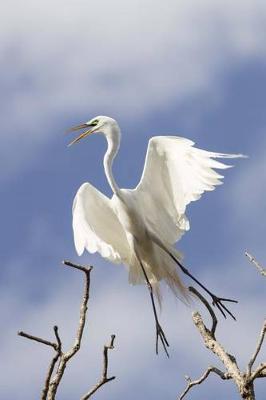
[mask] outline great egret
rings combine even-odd
[[[143,173],[140,181],[135,189],[120,189],[115,180],[112,173],[112,163],[119,149],[121,134],[118,123],[112,118],[104,116],[98,116],[83,124],[73,127],[69,131],[86,130],[70,143],[71,145],[93,133],[101,133],[106,137],[108,146],[103,161],[105,173],[110,186],[114,194],[111,199],[105,196],[89,183],[84,183],[79,189],[75,197],[73,205],[73,228],[75,245],[78,255],[82,255],[84,249],[91,253],[99,252],[103,257],[115,263],[123,263],[128,267],[130,283],[135,284],[146,282],[150,292],[156,327],[156,350],[158,354],[158,339],[159,337],[167,354],[168,343],[158,319],[154,297],[154,293],[160,304],[160,295],[159,282],[164,279],[173,292],[184,299],[188,299],[188,291],[181,281],[176,269],[177,264],[182,271],[200,285],[211,296],[213,304],[217,306],[224,316],[226,312],[235,318],[222,302],[234,300],[217,297],[198,281],[181,263],[181,255],[173,246],[189,228],[189,222],[185,214],[186,206],[192,201],[198,200],[204,192],[214,190],[216,185],[221,184],[222,175],[218,174],[214,169],[225,169],[231,167],[215,160],[217,158],[233,158],[244,157],[240,154],[226,154],[210,152],[196,148],[191,140],[175,136],[162,136],[152,137],[149,142]]]

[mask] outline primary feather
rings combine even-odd
[[[158,136],[150,139],[148,146],[143,173],[140,181],[135,190],[139,201],[141,205],[147,208],[149,212],[147,216],[156,231],[165,232],[167,240],[172,244],[179,240],[183,233],[189,229],[189,222],[185,215],[186,206],[191,202],[199,199],[204,192],[214,190],[216,186],[222,184],[222,180],[223,176],[217,173],[214,169],[224,169],[232,167],[213,159],[217,158],[233,158],[244,157],[240,154],[224,154],[205,151],[194,147],[194,142],[185,138],[173,136]],[[162,225],[165,229],[161,230]]]

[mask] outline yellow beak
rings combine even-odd
[[[82,133],[70,143],[67,145],[70,146],[76,143],[82,139],[83,138],[87,136],[92,133],[95,130],[90,128]],[[66,132],[73,132],[82,129],[88,128],[89,125],[85,123],[85,124],[78,125],[71,128]]]

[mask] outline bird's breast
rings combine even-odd
[[[145,235],[145,222],[141,211],[138,206],[137,202],[134,198],[130,193],[124,193],[120,196],[114,195],[112,199],[113,203],[114,210],[121,224],[125,230],[130,233],[136,237],[140,239]]]

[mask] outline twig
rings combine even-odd
[[[43,388],[41,400],[46,400],[52,375],[54,371],[55,366],[58,360],[62,353],[62,345],[60,337],[59,338],[58,327],[56,326],[54,326],[54,332],[57,342],[57,348],[55,356],[52,359],[50,363],[46,377],[44,389]]]
[[[107,377],[108,371],[108,350],[113,349],[114,345],[115,335],[111,335],[111,340],[109,345],[105,345],[104,347],[103,354],[103,365],[102,376],[99,382],[88,392],[83,396],[82,395],[81,400],[86,400],[90,398],[100,387],[109,382],[115,379],[115,376],[109,377]]]
[[[58,349],[61,349],[62,345],[60,337],[58,331],[58,327],[56,326],[54,326],[54,330],[55,336],[57,341]]]
[[[211,372],[212,372],[218,375],[221,379],[225,380],[233,378],[227,373],[224,373],[216,367],[210,366],[200,378],[196,380],[192,381],[189,377],[185,377],[188,382],[188,384],[186,388],[179,398],[179,400],[182,400],[193,386],[199,385],[204,381],[205,381]]]
[[[247,374],[250,375],[251,375],[251,371],[255,361],[260,351],[265,337],[266,331],[266,320],[265,320],[261,331],[257,345],[255,351],[250,360],[248,364],[247,370]]]
[[[253,373],[250,378],[249,381],[251,382],[255,380],[257,378],[265,378],[266,376],[266,363],[261,363]]]
[[[22,331],[19,331],[17,334],[22,337],[24,337],[31,340],[47,345],[53,347],[57,352],[57,344],[47,340],[41,338],[36,336],[31,335]]]
[[[261,274],[261,275],[266,276],[266,268],[263,268],[251,254],[247,252],[245,252],[245,254],[249,261],[258,269]]]
[[[53,348],[56,352],[55,356],[52,359],[49,366],[45,381],[44,390],[43,388],[42,393],[41,400],[46,400],[49,388],[50,381],[56,364],[58,360],[61,355],[61,341],[58,332],[58,327],[54,325],[54,332],[57,342],[58,343],[54,343],[36,336],[31,335],[21,331],[18,332],[18,335],[26,338],[49,346]]]
[[[88,267],[86,267],[82,265],[73,263],[73,262],[66,260],[65,260],[62,262],[63,266],[69,266],[75,269],[79,270],[83,272],[90,278],[90,273],[93,268],[92,266]]]

